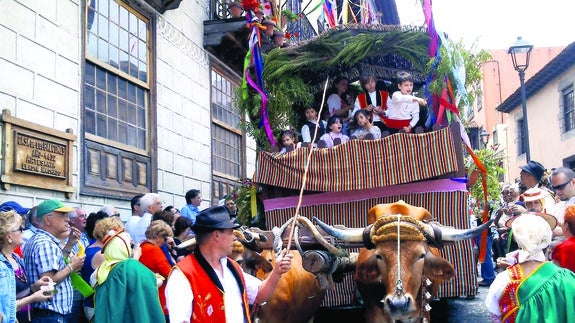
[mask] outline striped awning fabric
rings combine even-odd
[[[458,167],[455,151],[455,145],[448,128],[421,134],[401,134],[393,135],[377,140],[353,140],[332,148],[314,149],[310,162],[307,182],[305,190],[312,191],[335,192],[375,188],[425,180],[456,172]],[[292,189],[300,189],[303,181],[304,168],[310,148],[303,147],[287,153],[281,153],[259,152],[257,169],[253,179],[257,183]]]
[[[300,208],[300,215],[310,218],[317,216],[320,220],[333,225],[343,225],[347,227],[365,227],[367,223],[367,211],[376,204],[385,203],[392,203],[401,199],[410,204],[426,208],[432,215],[434,219],[445,225],[461,229],[470,227],[470,222],[467,216],[466,207],[466,201],[467,193],[464,187],[460,190],[452,190],[445,192],[432,192],[406,193],[388,197],[383,190],[381,194],[359,199],[348,199],[342,200],[338,203],[310,203]],[[471,240],[466,240],[450,245],[446,245],[441,251],[442,256],[454,265],[455,271],[455,277],[451,280],[441,284],[438,297],[454,297],[470,295],[475,295],[477,291],[477,268],[475,267]],[[322,306],[326,307],[348,305],[353,304],[355,286],[351,274],[344,276],[343,282],[336,285],[334,290],[329,290]],[[268,228],[279,227],[294,215],[296,205],[294,201],[294,205],[268,210],[266,206],[266,219]],[[312,198],[313,194],[305,197]]]

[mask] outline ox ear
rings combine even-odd
[[[257,273],[260,270],[266,273],[270,272],[273,268],[271,263],[267,259],[257,252],[252,251],[247,249],[244,255],[244,259],[246,267],[250,269],[253,273]]]
[[[451,263],[439,256],[434,255],[432,252],[427,252],[425,257],[424,270],[424,274],[431,279],[450,280],[454,275],[454,268]]]

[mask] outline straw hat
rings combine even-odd
[[[542,217],[549,225],[552,231],[555,227],[556,227],[558,223],[556,218],[550,214],[537,212],[530,212],[525,214],[530,214]],[[512,228],[512,223],[517,219],[521,217],[523,215],[519,215],[512,218],[507,221],[506,220],[505,226],[508,228]]]
[[[519,200],[525,202],[530,202],[545,199],[549,194],[548,192],[539,188],[534,187],[534,188],[527,189],[522,195],[521,193]]]

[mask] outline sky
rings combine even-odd
[[[465,44],[469,46],[475,43],[478,49],[506,49],[514,43],[518,36],[538,47],[565,46],[575,41],[575,0],[547,0],[543,1],[529,0],[484,0],[480,1],[460,0],[433,0],[433,9],[434,19],[437,29],[446,33],[454,40],[463,39]],[[406,24],[422,25],[424,20],[420,0],[396,0],[401,23]]]

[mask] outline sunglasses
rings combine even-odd
[[[571,183],[572,180],[568,180],[568,181],[562,184],[555,186],[553,186],[551,187],[555,190],[562,190],[570,183]]]

